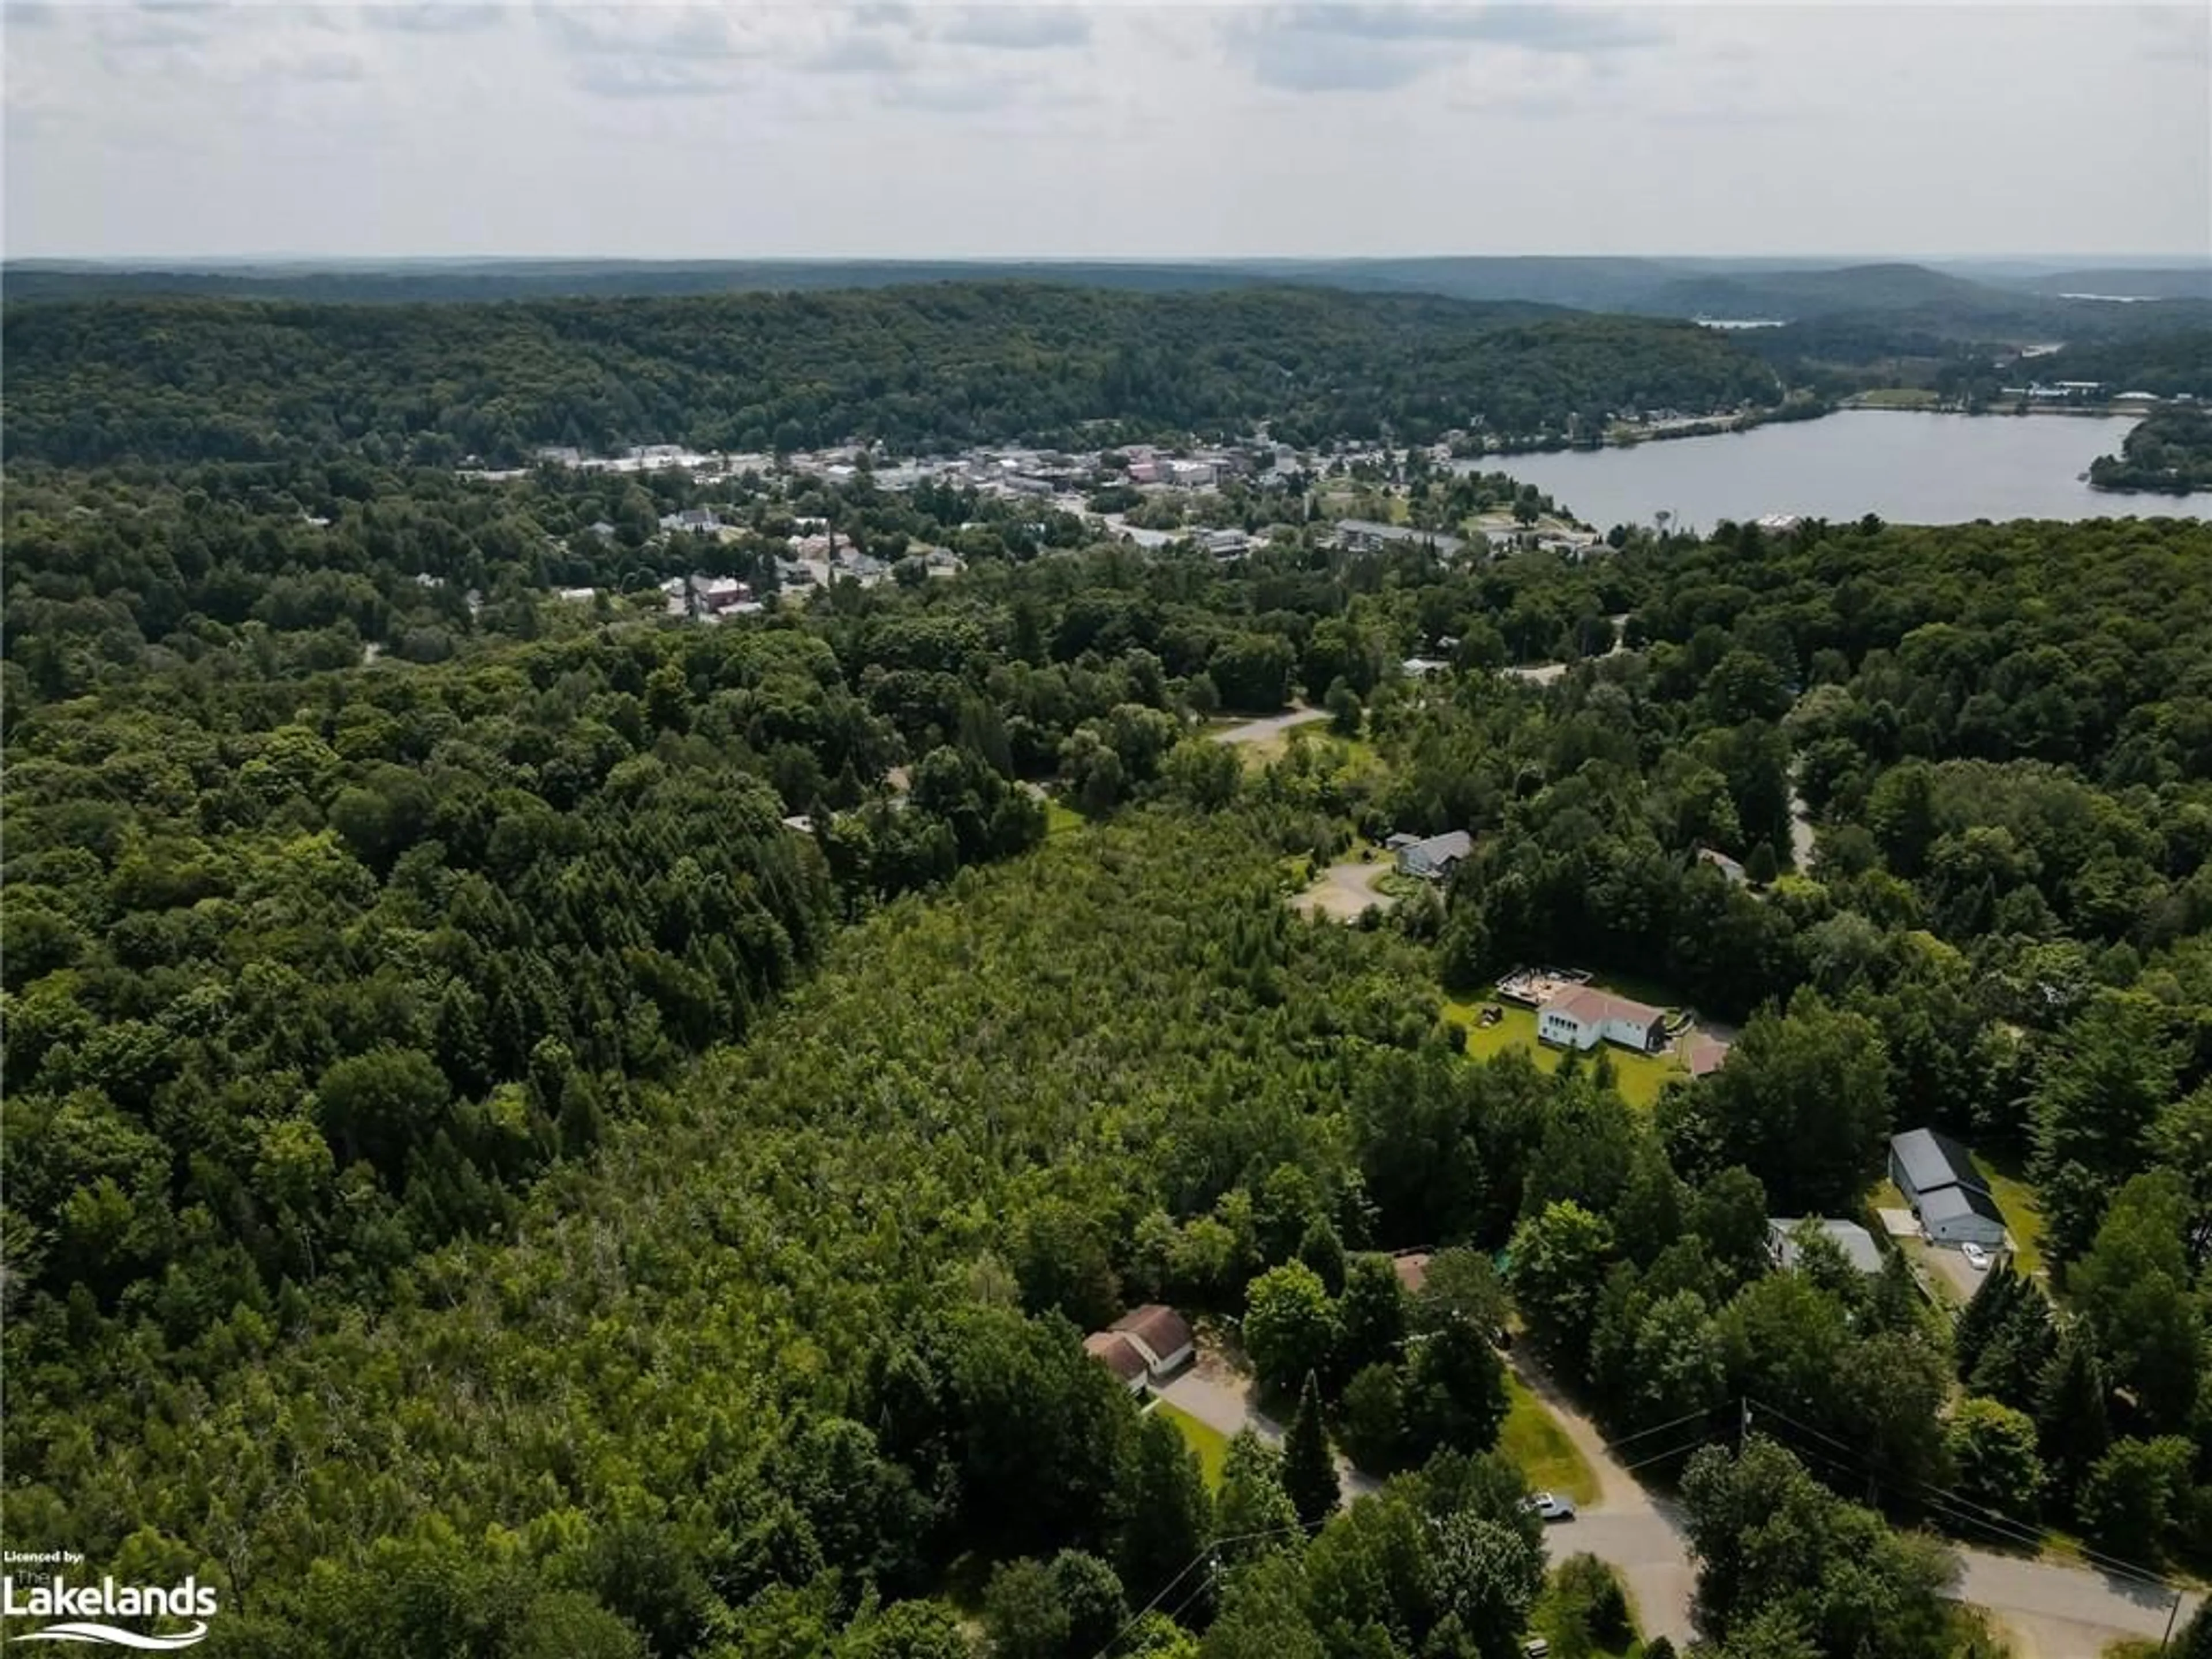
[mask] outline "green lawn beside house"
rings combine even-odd
[[[2016,1248],[2015,1264],[2020,1273],[2033,1277],[2041,1273],[2044,1265],[2040,1249],[2045,1224],[2035,1190],[2021,1178],[2018,1164],[2012,1160],[1978,1153],[1974,1159],[2002,1210]]]
[[[1525,1050],[1542,1071],[1555,1072],[1565,1059],[1565,1051],[1540,1042],[1535,1012],[1511,1003],[1498,1004],[1504,1010],[1502,1019],[1486,1028],[1479,1023],[1485,1000],[1446,1000],[1443,1005],[1443,1017],[1467,1030],[1466,1053],[1472,1057],[1488,1060],[1516,1048]],[[1667,1081],[1689,1074],[1672,1053],[1658,1056],[1635,1054],[1608,1044],[1602,1048],[1613,1067],[1621,1097],[1631,1105],[1647,1109],[1655,1104]],[[1582,1057],[1585,1065],[1595,1064],[1595,1052]]]
[[[1155,1404],[1152,1410],[1174,1424],[1199,1459],[1209,1491],[1218,1487],[1230,1438],[1222,1432],[1163,1400]]]
[[[1598,1496],[1598,1485],[1590,1467],[1538,1399],[1510,1371],[1506,1378],[1510,1407],[1500,1432],[1498,1449],[1518,1467],[1534,1490],[1548,1490],[1581,1504],[1594,1503]]]

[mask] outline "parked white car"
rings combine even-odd
[[[1547,1492],[1534,1492],[1527,1501],[1528,1508],[1547,1522],[1574,1520],[1577,1512],[1573,1502]]]
[[[1977,1243],[1967,1241],[1961,1244],[1961,1253],[1969,1264],[1978,1272],[1986,1271],[1990,1266],[1991,1259],[1987,1250]]]

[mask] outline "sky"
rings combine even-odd
[[[210,3],[0,0],[4,98],[4,252],[9,258],[1200,258],[1509,253],[2212,257],[2212,6],[1928,4],[1515,6],[1494,4],[906,4]]]

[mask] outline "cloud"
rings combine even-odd
[[[1589,9],[1525,5],[1348,5],[1305,4],[1287,9],[1281,15],[1284,27],[1313,33],[1381,42],[1475,41],[1541,52],[1580,54],[1613,51],[1659,43],[1668,37],[1646,18],[1632,19],[1624,14]]]
[[[908,80],[894,82],[885,89],[885,101],[895,106],[944,114],[971,114],[989,112],[1005,108],[1015,100],[1018,89],[1010,82],[993,76],[929,82]]]
[[[466,3],[462,0],[371,0],[358,9],[362,21],[371,27],[419,33],[457,34],[474,32],[504,22],[513,7],[497,3]]]
[[[1073,5],[1007,5],[965,8],[955,14],[939,37],[954,44],[1002,50],[1029,51],[1056,49],[1083,46],[1091,38],[1090,18]]]
[[[262,66],[262,72],[269,76],[287,81],[318,82],[357,82],[368,78],[368,66],[359,53],[340,51],[327,51],[269,59]]]
[[[1585,59],[1663,42],[1669,36],[1646,19],[1589,9],[1481,4],[1440,5],[1298,4],[1249,15],[1234,20],[1229,35],[1261,84],[1289,91],[1389,90],[1411,84],[1479,47],[1492,47]]]
[[[814,73],[887,75],[897,73],[907,65],[904,55],[873,33],[848,34],[799,59],[798,67]]]
[[[724,13],[696,7],[586,8],[541,0],[534,15],[554,50],[568,58],[571,83],[590,94],[615,99],[696,98],[732,92],[746,64],[768,56],[776,14]]]

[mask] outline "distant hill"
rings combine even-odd
[[[1773,317],[1789,321],[1820,314],[1941,307],[1960,313],[2017,307],[2027,287],[2002,288],[1905,263],[1812,267],[1783,261],[1548,256],[1171,261],[648,261],[561,260],[426,261],[321,264],[282,262],[148,266],[21,261],[0,270],[9,300],[166,295],[354,302],[462,301],[539,298],[640,297],[769,290],[793,292],[984,280],[1031,281],[1133,291],[1212,291],[1262,282],[1332,287],[1351,291],[1420,293],[1480,302],[1522,301],[1579,309],[1673,316]]]
[[[2185,268],[1966,267],[1973,275],[1896,261],[1826,265],[1782,259],[1534,256],[1429,257],[1206,262],[1067,260],[409,260],[324,264],[283,261],[143,266],[46,261],[0,266],[9,303],[168,296],[330,303],[407,304],[672,297],[757,293],[795,294],[1006,281],[1143,294],[1206,294],[1291,286],[1668,318],[1776,320],[1792,325],[1745,344],[1777,365],[1856,363],[2057,342],[2084,343],[2212,325],[2212,276]],[[2076,293],[2144,295],[2153,302],[2121,304],[2059,297]]]
[[[2195,267],[2092,268],[2041,274],[2005,283],[2002,285],[2042,295],[2088,295],[2125,299],[2212,299],[2212,261]]]
[[[1914,264],[1892,264],[1831,269],[1805,269],[1743,276],[1709,276],[1671,282],[1657,293],[1650,308],[1680,314],[1796,320],[1835,313],[1949,308],[1967,309],[2009,302],[2012,297],[1985,285]]]
[[[1287,442],[1334,437],[1427,441],[1448,428],[1477,426],[1516,439],[1591,427],[1613,411],[1668,407],[1698,411],[1776,404],[1783,391],[1775,372],[1730,337],[1680,321],[1571,313],[1515,302],[1476,305],[1422,295],[1359,295],[1277,284],[1215,293],[1137,293],[1003,281],[671,298],[542,300],[491,305],[334,305],[164,297],[9,303],[4,313],[8,458],[87,465],[128,460],[262,460],[359,448],[428,464],[521,460],[544,444],[599,450],[658,441],[732,450],[797,449],[870,437],[907,451],[1007,440],[1119,441],[1193,431],[1237,432],[1266,421]]]

